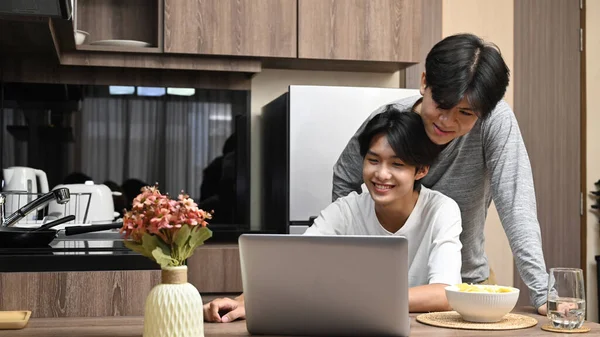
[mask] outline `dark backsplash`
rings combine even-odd
[[[116,95],[106,86],[90,86],[59,84],[3,83],[1,93],[1,109],[0,167],[21,166],[33,167],[45,171],[48,177],[50,188],[63,183],[83,183],[87,178],[124,193],[124,198],[115,199],[115,210],[128,208],[141,186],[157,184],[162,192],[168,192],[174,197],[184,189],[203,209],[215,211],[211,224],[216,231],[220,228],[235,232],[249,229],[249,205],[250,187],[249,91],[196,89],[192,96],[184,96],[168,93],[158,96],[144,96],[144,89],[151,95],[166,88],[153,88],[132,87],[134,94]]]

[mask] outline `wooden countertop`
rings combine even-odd
[[[80,318],[31,318],[27,327],[21,330],[0,330],[0,337],[62,337],[66,336],[89,337],[141,337],[143,330],[143,317],[120,317]],[[416,314],[411,314],[411,336],[479,336],[483,335],[490,336],[551,336],[556,334],[541,330],[541,325],[547,323],[547,318],[533,313],[532,310],[524,308],[513,312],[529,315],[536,318],[539,322],[537,326],[527,329],[499,331],[465,330],[438,328],[422,324],[416,321]],[[245,321],[235,321],[237,322],[223,324],[219,323],[205,323],[205,337],[250,336],[246,329]],[[587,336],[600,335],[600,324],[586,321],[585,325],[592,329]]]

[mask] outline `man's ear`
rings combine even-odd
[[[426,73],[424,72],[422,72],[421,79],[420,89],[420,93],[423,97],[427,86],[426,83]]]
[[[426,176],[427,175],[429,170],[429,166],[423,166],[418,168],[416,173],[415,176],[415,180],[419,180]]]

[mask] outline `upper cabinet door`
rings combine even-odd
[[[421,62],[419,52],[421,29],[421,5],[419,0],[298,0],[298,58],[319,59],[352,60],[402,62]]]
[[[171,53],[201,54],[270,57],[297,57],[297,0],[165,0],[164,31],[164,52]]]

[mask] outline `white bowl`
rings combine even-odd
[[[81,30],[76,30],[75,33],[75,41],[76,45],[82,45],[85,40],[88,35],[89,37],[89,33],[86,32]]]
[[[519,289],[511,287],[503,287],[512,290],[509,292],[499,293],[481,292],[461,292],[456,285],[452,285],[445,288],[446,295],[450,306],[461,315],[462,318],[466,321],[484,323],[498,322],[508,313],[514,308],[519,297]],[[494,287],[492,286],[485,286],[475,285],[478,287]]]

